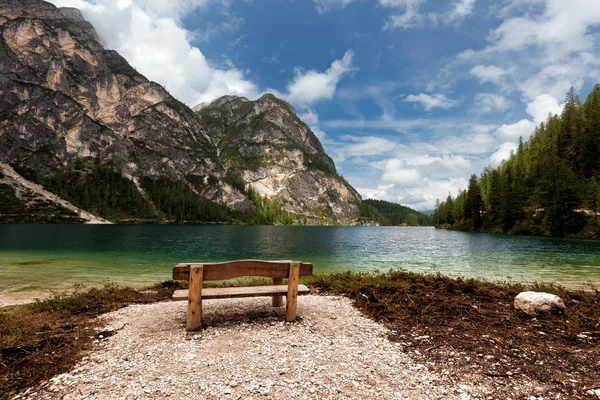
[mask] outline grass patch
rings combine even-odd
[[[24,305],[0,308],[0,399],[8,399],[25,389],[39,384],[57,374],[66,372],[79,361],[84,351],[90,350],[102,324],[95,318],[99,315],[131,304],[156,302],[169,299],[175,289],[180,287],[178,282],[168,281],[142,290],[138,290],[109,283],[103,287],[84,290],[78,286],[72,294],[58,293],[46,300]]]

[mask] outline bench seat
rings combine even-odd
[[[284,296],[288,294],[288,285],[271,285],[269,286],[235,287],[203,288],[201,294],[203,300],[230,298],[253,297],[259,297],[276,296],[280,295]],[[179,301],[189,300],[189,289],[183,289],[181,290],[176,290],[172,296],[172,300]],[[298,295],[304,295],[309,294],[310,291],[308,287],[302,284],[298,284]]]
[[[304,285],[299,285],[299,277],[312,275],[312,263],[295,262],[290,260],[280,261],[252,260],[235,260],[226,262],[212,263],[179,263],[173,269],[173,280],[189,280],[189,290],[177,290],[173,295],[172,300],[188,300],[188,307],[186,328],[188,332],[202,330],[202,300],[226,298],[251,297],[267,296],[272,298],[272,306],[281,308],[283,296],[286,296],[286,306],[285,321],[290,322],[296,321],[297,294],[309,294],[309,289]],[[243,287],[227,287],[203,288],[203,281],[219,281],[238,278],[244,276],[272,278],[272,285]],[[283,283],[287,278],[287,286]]]

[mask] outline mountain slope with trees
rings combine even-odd
[[[363,221],[372,222],[376,223],[382,226],[431,226],[435,223],[432,216],[426,215],[410,208],[399,204],[389,202],[382,200],[366,199],[361,202],[360,209],[360,216]]]
[[[510,158],[497,168],[486,168],[479,178],[472,174],[467,190],[459,192],[455,199],[450,194],[443,202],[438,200],[434,214],[436,226],[469,231],[560,237],[600,238],[600,85],[596,85],[583,104],[572,87],[566,95],[564,108],[561,115],[549,115],[547,121],[536,128],[528,141],[520,140],[517,150],[511,153]]]

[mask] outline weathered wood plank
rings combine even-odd
[[[288,289],[288,293],[286,297],[286,322],[292,322],[296,320],[296,309],[297,303],[298,287],[300,268],[300,263],[291,263],[289,269]]]
[[[283,303],[283,297],[281,296],[273,296],[272,299],[272,306],[275,307],[281,307]],[[273,278],[273,285],[275,286],[279,285],[283,285],[283,278]]]
[[[273,261],[251,260],[240,260],[231,262],[215,263],[211,263],[201,264],[204,266],[204,281],[223,280],[245,276],[260,276],[270,278],[288,278],[289,274],[289,265],[291,261]],[[189,276],[190,266],[199,265],[202,263],[180,263],[173,268],[173,280],[189,280]],[[301,263],[299,276],[310,276],[313,272],[313,267],[311,263]]]
[[[279,295],[283,296],[288,294],[288,285],[273,285],[271,286],[234,287],[214,288],[203,288],[202,293],[202,299],[204,300],[243,297],[265,297]],[[189,292],[186,288],[182,290],[176,290],[173,295],[172,299],[176,301],[182,301],[187,300],[189,296]],[[298,287],[298,295],[305,295],[310,293],[310,289],[301,283]]]
[[[192,267],[190,271],[189,296],[188,302],[187,325],[186,327],[187,331],[194,331],[202,329],[202,301],[203,269],[203,265]]]

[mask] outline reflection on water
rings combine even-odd
[[[185,261],[220,261],[245,258],[272,259],[290,259],[313,262],[316,272],[352,270],[357,271],[384,271],[395,268],[424,272],[439,272],[452,276],[482,277],[494,280],[553,281],[569,286],[581,286],[587,282],[600,283],[600,242],[466,233],[425,228],[391,227],[287,227],[265,226],[123,225],[2,225],[0,229],[0,297],[33,290],[64,289],[76,283],[97,284],[109,281],[134,285],[141,285],[169,279],[172,265]]]

